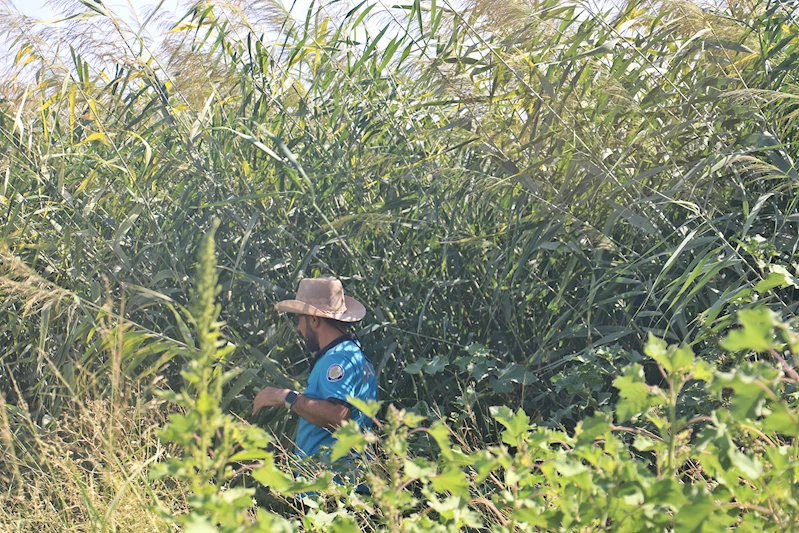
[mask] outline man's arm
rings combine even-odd
[[[325,400],[313,399],[300,394],[292,406],[292,410],[307,421],[317,426],[332,429],[336,429],[345,421],[349,419],[351,414],[348,406]],[[257,413],[262,407],[282,406],[290,389],[267,387],[257,394],[254,401],[253,414]]]

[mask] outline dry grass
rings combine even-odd
[[[82,532],[86,531],[145,532],[171,531],[160,512],[179,513],[185,504],[185,495],[180,486],[151,481],[147,474],[151,463],[164,457],[167,452],[158,441],[157,430],[164,423],[165,415],[159,403],[139,401],[128,407],[112,409],[109,400],[90,400],[81,405],[70,404],[56,419],[31,420],[25,410],[4,404],[0,405],[4,415],[0,420],[4,447],[0,454],[3,492],[0,496],[0,532]]]
[[[76,302],[77,298],[73,293],[54,284],[45,279],[24,263],[6,250],[0,247],[0,294],[7,295],[23,302],[23,313],[46,306],[50,306],[66,301]]]

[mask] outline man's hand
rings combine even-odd
[[[291,391],[289,389],[272,387],[266,387],[259,392],[254,399],[253,410],[253,416],[263,407],[269,407],[282,406],[284,403],[286,395]]]

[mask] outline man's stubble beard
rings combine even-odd
[[[308,328],[306,336],[304,338],[305,345],[308,350],[313,353],[318,352],[320,348],[318,336],[314,330]]]

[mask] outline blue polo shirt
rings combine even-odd
[[[310,398],[332,401],[348,405],[347,400],[348,395],[364,401],[377,400],[378,388],[376,374],[372,364],[355,341],[355,337],[350,335],[340,337],[318,352],[312,364],[307,387],[302,394]],[[336,443],[330,430],[314,425],[300,417],[296,439],[296,454],[302,458],[317,454],[322,446],[329,446]],[[350,405],[352,420],[365,430],[371,428],[372,422],[366,415]]]

